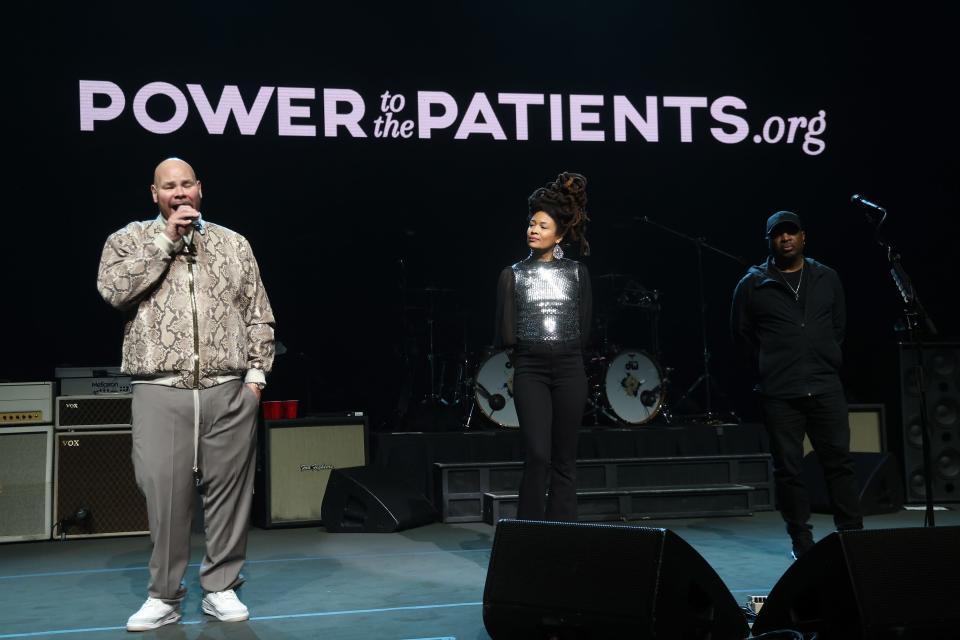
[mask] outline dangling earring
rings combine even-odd
[[[562,259],[564,255],[564,252],[561,247],[559,243],[554,246],[552,254],[555,259]]]

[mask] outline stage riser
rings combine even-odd
[[[754,510],[751,505],[751,487],[734,485],[723,487],[701,487],[679,492],[675,489],[656,489],[579,493],[577,497],[578,514],[577,519],[582,522],[614,522],[658,518],[684,518],[752,515]],[[494,525],[502,518],[516,518],[518,499],[516,492],[508,494],[485,493],[482,498],[483,522]]]
[[[748,509],[752,511],[773,510],[774,494],[771,459],[766,453],[729,456],[708,456],[668,458],[585,460],[577,461],[577,485],[579,491],[643,489],[651,487],[696,488],[706,485],[747,485],[751,487]],[[492,463],[435,463],[436,503],[441,509],[444,522],[478,522],[484,520],[483,497],[486,493],[508,492],[515,493],[519,488],[522,469],[522,462],[496,462]],[[627,512],[636,513],[632,507]]]

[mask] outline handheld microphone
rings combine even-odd
[[[859,204],[880,213],[884,215],[886,214],[886,209],[883,207],[866,199],[862,196],[858,194],[854,194],[851,198],[851,202]]]
[[[201,235],[205,233],[205,229],[204,225],[199,217],[192,221],[191,225],[197,232],[201,234]]]

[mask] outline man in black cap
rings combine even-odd
[[[770,440],[778,506],[793,544],[793,555],[797,558],[813,546],[809,498],[801,479],[804,433],[808,435],[823,468],[837,530],[862,529],[858,487],[853,460],[849,450],[850,436],[847,405],[838,372],[842,361],[841,347],[846,321],[843,287],[835,270],[804,256],[806,235],[799,217],[790,211],[778,211],[768,219],[766,229],[770,255],[765,263],[751,267],[735,288],[730,321],[734,342],[759,373],[760,404]]]

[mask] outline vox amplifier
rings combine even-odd
[[[132,424],[132,394],[109,395],[59,396],[56,400],[56,426],[57,430],[120,428],[129,428]]]

